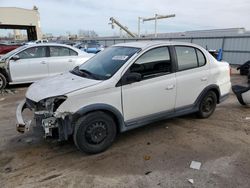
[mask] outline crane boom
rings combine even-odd
[[[151,18],[147,18],[141,19],[144,21],[142,22],[154,20],[157,19],[161,19],[175,17],[175,14],[167,15],[163,16],[161,15],[157,15],[156,13],[156,16]]]
[[[136,37],[136,35],[132,33],[132,32],[128,30],[128,28],[124,26],[114,18],[112,16],[110,19],[112,27],[113,28],[114,28],[114,24],[116,24],[118,26],[132,37],[134,37],[132,38]]]

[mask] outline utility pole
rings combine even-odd
[[[174,17],[177,16],[175,14],[167,15],[161,15],[155,14],[155,16],[150,18],[143,18],[142,20],[143,22],[150,21],[154,20],[155,22],[155,37],[157,37],[157,21],[158,19],[162,19]],[[138,25],[139,27],[139,24]]]
[[[142,17],[138,17],[138,36],[140,39],[140,25],[141,21],[143,18]]]

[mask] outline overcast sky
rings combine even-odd
[[[27,8],[31,9],[35,4],[39,9],[42,29],[43,33],[52,33],[56,35],[65,34],[68,30],[72,33],[77,33],[79,29],[88,30],[95,30],[100,36],[109,35],[113,35],[115,31],[118,35],[119,33],[117,26],[113,31],[110,25],[108,25],[110,17],[114,17],[133,32],[137,32],[137,24],[138,16],[145,17],[152,17],[155,13],[164,15],[167,14],[176,14],[175,18],[159,20],[158,25],[158,32],[170,32],[194,30],[207,29],[244,27],[250,31],[250,0],[166,0],[0,0],[0,7],[16,7]],[[149,34],[154,32],[154,21],[143,23],[141,26],[142,33],[147,33]]]

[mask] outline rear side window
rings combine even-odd
[[[175,47],[178,63],[178,69],[179,71],[184,70],[190,69],[205,65],[206,61],[206,60],[202,52],[199,50],[195,48],[191,47],[182,46],[178,46],[176,47]]]
[[[70,55],[71,56],[78,56],[78,53],[71,49],[69,49]]]
[[[206,60],[204,55],[203,54],[200,50],[196,49],[198,59],[199,65],[200,66],[202,66],[206,64]]]
[[[78,55],[77,52],[74,51],[70,49],[65,47],[55,46],[50,46],[50,55],[51,57],[66,56],[76,56]]]

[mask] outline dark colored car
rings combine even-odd
[[[238,85],[234,85],[233,87],[232,85],[232,90],[235,94],[238,100],[241,105],[249,105],[250,103],[250,94],[249,96],[250,92],[250,86],[247,87]]]
[[[20,45],[14,44],[15,45],[11,44],[12,45],[6,44],[2,44],[1,42],[0,47],[0,55],[6,54],[7,53],[19,47],[20,47]]]
[[[250,85],[250,70],[247,76],[248,82]]]
[[[250,60],[246,62],[242,65],[237,68],[237,70],[240,70],[240,75],[248,75],[249,73],[250,64]]]

